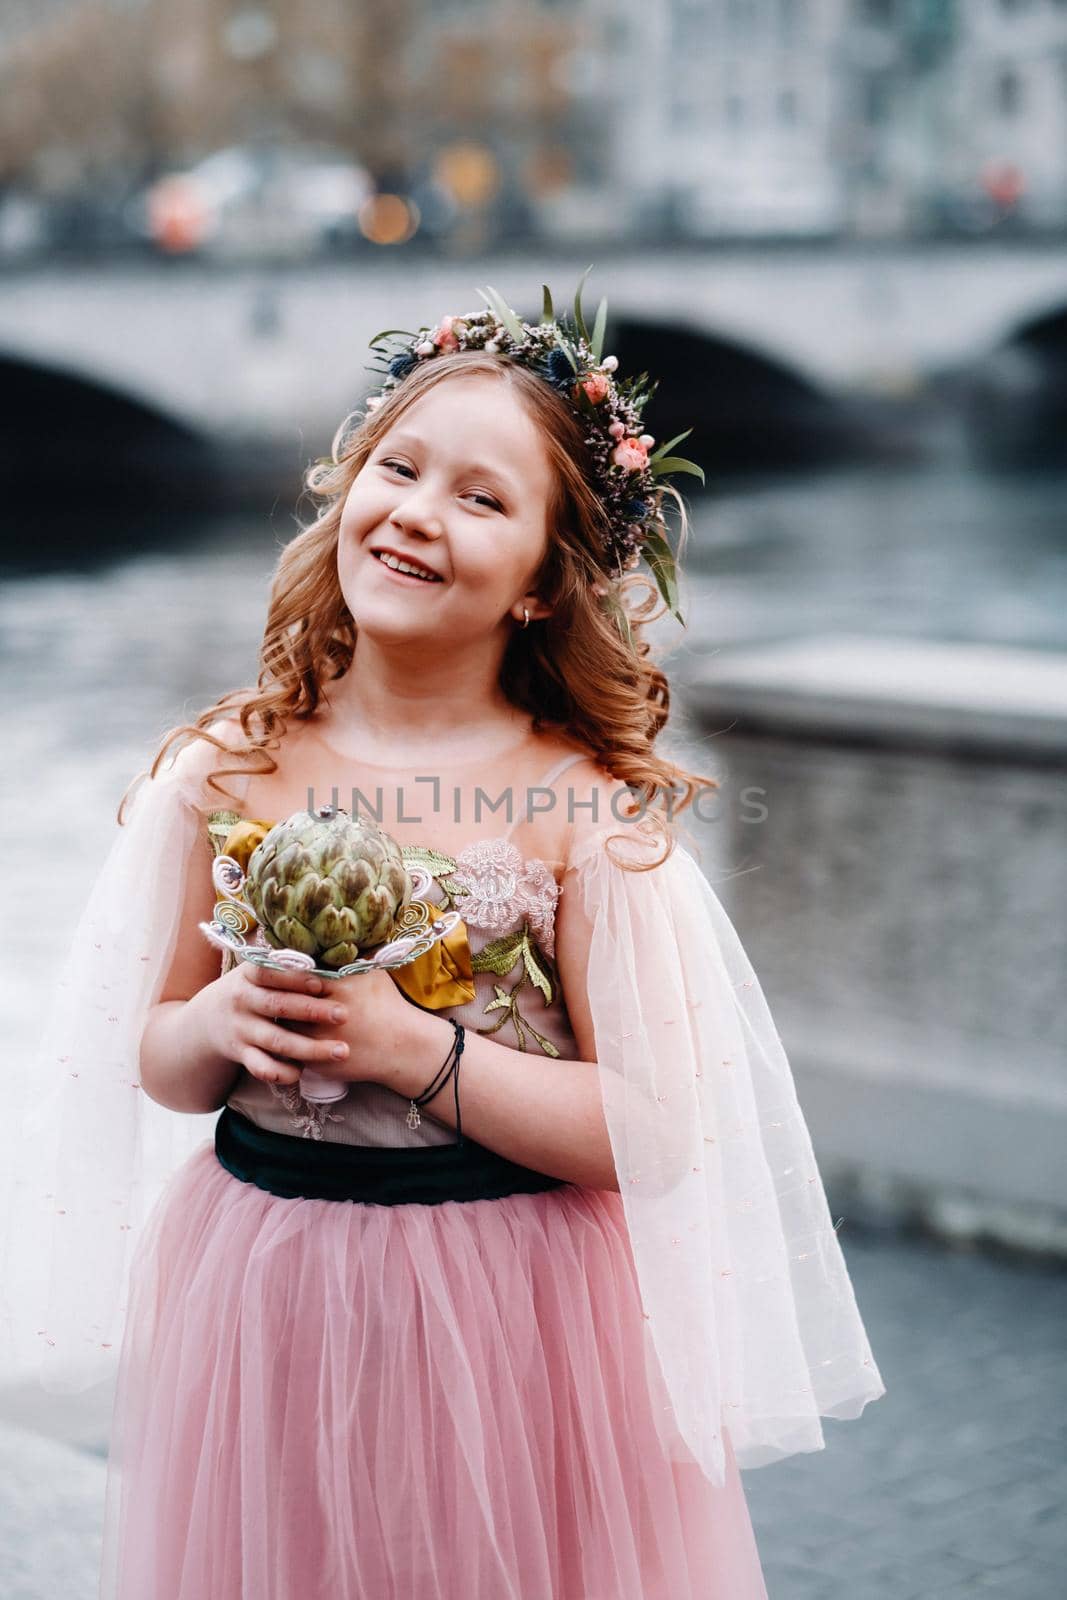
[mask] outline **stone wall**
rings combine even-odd
[[[718,819],[696,835],[712,849],[703,863],[758,971],[787,1051],[828,1188],[841,1208],[919,1219],[942,1229],[1067,1251],[1067,656],[895,639],[839,637],[748,647],[707,657],[688,677],[685,708],[700,734],[729,728],[705,743],[723,787],[710,806]]]

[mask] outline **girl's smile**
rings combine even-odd
[[[383,566],[387,574],[397,581],[426,586],[444,582],[443,575],[427,569],[426,564],[413,557],[404,557],[385,547],[379,547],[371,552],[372,557],[379,566]],[[417,568],[414,573],[403,569],[411,567]]]

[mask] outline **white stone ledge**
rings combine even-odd
[[[1067,756],[1067,654],[979,644],[843,634],[814,636],[703,653],[685,673],[687,697],[703,718],[720,717],[724,728],[733,722],[738,732],[774,731],[783,735],[907,743],[988,746],[991,752],[1010,749],[1045,757]]]

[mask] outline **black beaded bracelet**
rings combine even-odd
[[[408,1127],[415,1129],[422,1123],[418,1108],[425,1104],[444,1088],[450,1076],[454,1076],[454,1098],[456,1113],[456,1129],[458,1137],[462,1138],[459,1095],[459,1068],[465,1040],[465,1027],[453,1018],[447,1018],[454,1030],[454,1038],[447,1057],[427,1089],[416,1098],[411,1099],[407,1116]]]

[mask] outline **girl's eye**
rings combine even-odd
[[[475,500],[487,505],[492,509],[502,513],[503,508],[493,497],[475,490],[472,496]],[[384,467],[388,467],[398,471],[403,471],[414,477],[413,472],[407,464],[391,458],[384,458],[380,464]]]

